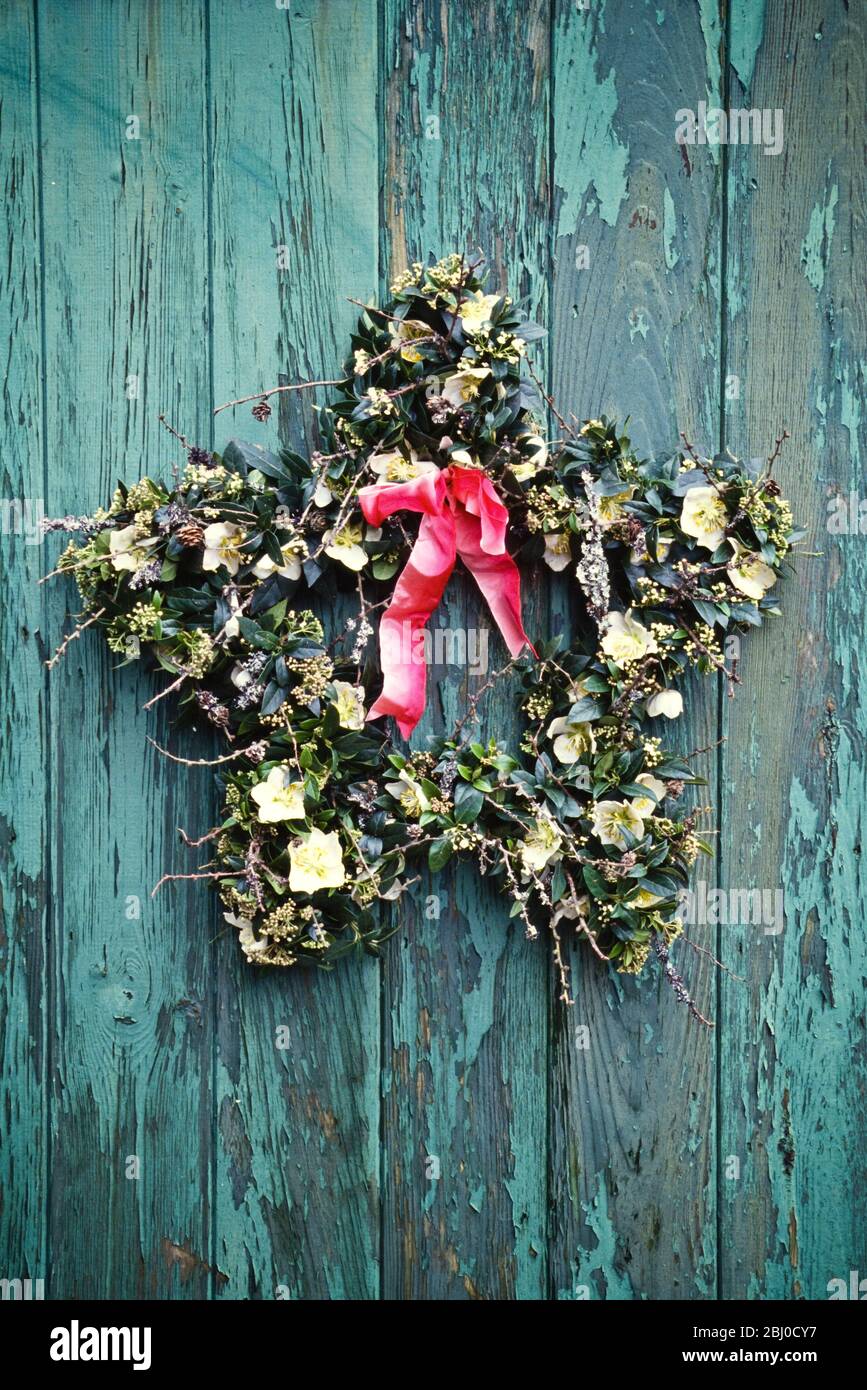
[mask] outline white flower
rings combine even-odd
[[[320,478],[315,489],[313,497],[313,502],[316,507],[323,509],[328,507],[333,499],[333,495],[330,489],[324,481]]]
[[[241,565],[241,545],[244,539],[244,532],[242,528],[232,523],[213,523],[204,529],[204,550],[202,566],[205,571],[216,570],[223,565],[233,577]]]
[[[239,620],[240,602],[237,592],[232,588],[228,596],[228,603],[231,611],[231,615],[224,625],[224,633],[227,638],[234,638],[238,637],[240,630]]]
[[[554,739],[554,755],[562,764],[573,764],[582,754],[595,751],[596,745],[592,727],[589,723],[572,722],[566,717],[560,717],[551,722],[547,732],[548,737]]]
[[[656,553],[658,562],[663,564],[666,559],[673,543],[673,537],[666,533],[658,531],[656,538]]]
[[[422,354],[417,347],[413,345],[417,340],[424,339],[430,340],[432,336],[432,329],[424,321],[409,319],[404,319],[396,322],[396,329],[391,340],[392,348],[400,351],[400,355],[403,360],[410,363],[419,362],[422,358]]]
[[[333,684],[337,697],[334,703],[338,711],[339,722],[341,727],[353,730],[362,730],[365,722],[364,689],[347,682],[336,680]]]
[[[647,788],[652,794],[651,796],[634,796],[631,800],[632,807],[642,819],[648,819],[654,815],[660,802],[664,799],[667,791],[666,785],[662,780],[647,773],[642,773],[634,780],[639,784]]]
[[[476,291],[461,302],[458,310],[465,331],[476,332],[486,323],[490,322],[490,316],[501,295],[483,295],[481,291]]]
[[[326,833],[315,827],[309,834],[291,845],[289,850],[290,862],[289,887],[291,892],[315,893],[319,889],[341,887],[346,878],[339,837],[336,832]]]
[[[603,633],[601,644],[602,651],[619,665],[627,665],[657,651],[657,643],[651,632],[635,619],[631,609],[624,614],[619,612],[611,612],[603,619],[601,627]]]
[[[266,554],[261,557],[253,567],[252,573],[258,578],[264,580],[275,573],[289,580],[298,580],[301,575],[301,559],[291,544],[281,548],[283,556],[283,565],[277,564],[270,555]]]
[[[589,914],[591,905],[589,895],[580,895],[580,896],[561,901],[557,906],[551,920],[551,926],[556,927],[561,920],[576,921],[580,919],[586,920]]]
[[[620,492],[611,496],[599,496],[595,498],[598,515],[603,529],[607,529],[624,516],[623,503],[631,499],[635,491],[634,486],[629,486]]]
[[[258,819],[264,823],[275,823],[286,820],[303,820],[305,816],[304,803],[304,781],[293,781],[290,769],[287,765],[278,765],[271,769],[266,779],[253,787],[250,794],[251,798],[258,806]]]
[[[644,821],[632,804],[609,800],[595,803],[593,814],[593,832],[599,839],[603,845],[612,845],[625,850],[627,847],[626,830],[639,840],[644,837]]]
[[[112,566],[119,571],[136,571],[151,558],[147,552],[158,543],[158,537],[136,539],[137,526],[135,522],[126,527],[111,532],[109,541]]]
[[[266,950],[269,944],[269,939],[266,934],[258,940],[254,934],[251,920],[240,917],[227,912],[222,915],[227,923],[239,930],[239,943],[244,953],[248,958]]]
[[[773,569],[757,557],[750,559],[740,558],[750,553],[745,546],[732,538],[731,543],[735,553],[735,564],[727,569],[727,574],[733,586],[750,599],[760,600],[775,583],[777,577]]]
[[[665,689],[655,694],[649,699],[646,709],[649,717],[664,716],[669,719],[678,718],[683,712],[684,705],[683,698],[680,692],[673,689]]]
[[[371,359],[369,353],[361,348],[354,351],[354,371],[356,375],[363,375],[367,372]]]
[[[649,909],[662,900],[660,895],[656,894],[645,888],[640,888],[635,895],[629,902],[629,906],[635,908]]]
[[[430,809],[430,801],[417,781],[404,769],[399,772],[397,781],[390,782],[385,784],[385,790],[400,803],[404,814],[410,818],[417,818],[422,814]]]
[[[568,533],[558,532],[547,532],[545,536],[545,550],[543,558],[548,567],[557,572],[561,571],[570,563],[571,557],[570,537]]]
[[[525,870],[539,873],[558,852],[562,844],[562,838],[557,826],[549,816],[543,815],[535,820],[526,837],[518,846]]]
[[[521,438],[516,442],[525,450],[530,450],[529,457],[524,457],[521,462],[511,463],[510,470],[516,479],[523,481],[530,479],[546,464],[548,456],[548,449],[545,439],[539,434],[529,434]]]
[[[398,451],[382,454],[374,454],[369,460],[370,469],[379,476],[382,481],[392,483],[402,483],[416,478],[426,473],[439,471],[437,465],[430,461],[419,459],[415,451],[411,448],[409,459]]]
[[[331,558],[354,571],[360,571],[368,562],[369,557],[360,543],[362,539],[362,526],[348,524],[338,532],[331,532],[326,536],[325,553]]]
[[[442,395],[453,407],[459,407],[478,395],[481,382],[490,375],[490,368],[462,368],[447,378],[442,387]]]
[[[714,552],[724,539],[724,529],[728,521],[728,514],[724,499],[716,487],[709,485],[696,485],[689,488],[685,493],[679,527],[688,535],[696,538],[700,546]]]
[[[251,683],[253,676],[239,663],[235,663],[230,673],[230,681],[236,689],[242,690]]]

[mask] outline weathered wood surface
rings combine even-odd
[[[858,152],[867,41],[857,8],[806,1],[580,4],[567,0],[197,0],[193,3],[11,0],[0,17],[0,142],[9,242],[0,269],[6,366],[0,567],[2,630],[0,1276],[44,1279],[48,1297],[465,1298],[826,1297],[827,1282],[864,1262],[864,902],[861,846],[866,717],[860,683],[867,535],[826,533],[828,495],[863,495],[864,194]],[[613,980],[582,954],[575,961],[576,1008],[562,1012],[544,945],[526,943],[497,896],[465,870],[423,885],[382,962],[360,959],[327,978],[290,971],[261,978],[243,965],[208,896],[189,884],[148,897],[161,871],[185,865],[174,827],[208,828],[216,810],[207,772],[170,770],[144,739],[173,740],[169,711],[140,712],[152,684],[119,670],[86,634],[47,681],[42,662],[71,625],[72,592],[35,583],[59,544],[27,545],[6,502],[43,499],[50,514],[92,510],[114,484],[176,457],[156,413],[207,440],[210,404],[276,381],[330,373],[354,314],[346,298],[380,292],[408,258],[478,245],[551,330],[539,364],[559,399],[581,416],[630,412],[641,447],[664,448],[682,427],[701,445],[759,456],[784,424],[793,434],[778,471],[822,558],[802,562],[783,588],[784,619],[745,641],[737,700],[706,680],[676,735],[685,750],[728,740],[703,757],[721,847],[708,886],[784,891],[785,927],[700,925],[690,933],[740,980],[683,946],[684,973],[719,1025],[702,1032],[656,983]],[[700,102],[783,110],[784,149],[675,144],[675,112]],[[233,432],[310,441],[310,405],[296,398],[269,427],[220,416],[215,443]],[[428,730],[455,718],[478,679],[452,666],[434,672]],[[565,628],[572,620],[563,589],[534,585],[527,601],[532,631]],[[455,579],[438,621],[448,627],[483,627],[474,589]],[[508,696],[486,706],[485,736],[515,728]]]

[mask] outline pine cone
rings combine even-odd
[[[204,537],[204,532],[201,526],[195,521],[190,521],[181,526],[176,533],[177,537],[185,547],[197,547],[202,544]]]

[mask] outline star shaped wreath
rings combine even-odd
[[[46,523],[48,529],[76,533],[54,572],[75,576],[86,610],[48,665],[88,626],[99,625],[122,662],[148,657],[170,677],[155,701],[174,694],[183,716],[215,725],[228,749],[214,761],[224,806],[220,826],[188,845],[208,844],[211,858],[193,872],[163,877],[211,879],[247,960],[260,966],[330,965],[358,947],[377,952],[390,934],[421,855],[434,872],[459,855],[500,885],[530,939],[549,932],[565,1000],[570,999],[561,936],[577,932],[599,958],[634,974],[654,955],[680,999],[701,1018],[669,956],[691,867],[710,847],[699,825],[708,808],[684,808],[684,787],[702,781],[654,730],[683,713],[683,679],[693,670],[739,680],[727,640],[779,612],[773,590],[799,533],[772,473],[785,433],[759,475],[727,454],[705,459],[686,440],[673,452],[642,460],[614,421],[566,419],[528,364],[527,347],[545,334],[508,295],[487,292],[481,265],[456,254],[400,274],[384,307],[363,306],[343,375],[333,381],[285,385],[217,408],[250,403],[256,420],[267,420],[274,395],[318,386],[334,391],[329,405],[316,409],[319,449],[308,457],[233,440],[220,455],[197,447],[169,427],[186,453],[185,468],[171,485],[148,477],[117,489],[108,509]],[[425,708],[426,624],[458,559],[473,574],[512,658],[481,686],[452,730],[410,750],[390,733],[389,717],[408,738]],[[529,641],[521,612],[520,575],[541,564],[562,576],[585,619],[578,639]],[[476,739],[480,705],[494,683],[515,683],[524,726],[518,747]],[[325,612],[345,590],[357,594],[358,610],[339,633],[328,633],[309,605],[322,593]],[[379,613],[379,661],[372,640]]]

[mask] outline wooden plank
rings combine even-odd
[[[747,983],[723,982],[721,1009],[728,1043],[721,1056],[722,1296],[826,1299],[832,1278],[849,1283],[850,1270],[863,1267],[865,1162],[864,939],[862,847],[867,711],[857,675],[863,652],[867,537],[856,530],[830,534],[825,526],[834,497],[863,498],[864,192],[860,139],[865,91],[865,15],[854,8],[768,2],[763,18],[733,10],[731,105],[783,113],[783,152],[769,157],[760,146],[729,147],[729,242],[726,272],[728,371],[738,377],[741,393],[728,412],[728,434],[734,452],[768,454],[779,427],[793,434],[776,472],[819,558],[799,560],[796,576],[780,585],[784,621],[771,623],[744,651],[744,687],[728,713],[723,786],[723,884],[731,891],[758,888],[784,895],[785,927],[774,933],[774,897],[760,924],[722,927],[723,960]]]
[[[383,1291],[390,1298],[540,1298],[545,1287],[547,959],[545,943],[528,943],[507,916],[507,901],[474,874],[471,863],[418,886],[404,935],[394,943],[384,966]],[[490,0],[468,7],[386,0],[381,60],[385,181],[384,270],[388,278],[410,260],[480,247],[489,255],[493,284],[530,297],[533,313],[545,322],[547,310],[548,166],[548,5],[541,0],[521,4]],[[479,680],[460,668],[433,672],[430,707],[411,742],[423,748],[425,734],[452,725]],[[475,585],[456,574],[432,626],[488,628]],[[480,736],[512,740],[517,730],[513,692],[504,684],[484,707]],[[547,627],[547,591],[538,584],[525,592],[525,618],[531,633]],[[508,658],[493,631],[488,645],[492,671]]]
[[[705,450],[716,444],[720,361],[719,294],[721,211],[717,152],[685,161],[674,139],[676,109],[720,92],[721,23],[715,6],[583,6],[556,0],[553,41],[555,265],[552,346],[554,396],[580,417],[631,415],[630,434],[644,454],[668,450],[685,428]],[[577,1003],[567,1015],[554,1011],[552,1042],[550,1295],[555,1298],[699,1298],[715,1294],[714,1037],[692,1021],[651,969],[638,983],[600,967],[579,943],[572,956]],[[683,753],[715,741],[718,696],[714,682],[695,680],[687,693],[688,714],[674,726],[661,718],[654,731]],[[683,943],[675,951],[693,995],[713,1013],[713,974]],[[560,620],[566,629],[576,601],[560,594]],[[713,772],[713,757],[695,763],[702,776]],[[709,800],[703,787],[694,800]]]
[[[54,1297],[202,1297],[208,1292],[212,1056],[210,950],[200,894],[177,892],[150,902],[150,887],[177,858],[176,825],[208,821],[211,792],[204,777],[181,777],[145,745],[145,734],[172,743],[167,713],[144,715],[140,706],[155,689],[154,676],[113,670],[103,641],[87,634],[53,673],[51,771],[53,842],[50,1017],[53,1075],[51,1123],[50,1292]],[[178,452],[156,421],[160,408],[194,434],[206,414],[208,373],[205,340],[206,224],[202,6],[133,2],[122,9],[107,2],[39,6],[46,308],[48,507],[53,514],[89,512],[110,497],[116,478],[167,468]],[[79,606],[71,586],[58,585],[51,598],[55,634]]]
[[[214,297],[215,389],[218,402],[285,379],[300,380],[332,376],[343,358],[356,312],[345,297],[367,298],[377,286],[376,4],[371,0],[244,8],[229,0],[211,5],[212,126],[214,138]],[[378,1293],[379,966],[369,958],[345,962],[330,976],[295,970],[265,975],[246,965],[229,936],[219,941],[218,1163],[218,1263],[228,1276],[222,1295],[237,1298],[372,1298]],[[218,443],[232,434],[274,444],[277,432],[251,420],[248,408],[218,420]],[[308,393],[281,413],[282,436],[313,447]]]
[[[47,1191],[47,1037],[45,927],[48,892],[47,783],[48,747],[43,594],[36,588],[44,555],[36,528],[44,495],[42,402],[40,366],[41,304],[38,132],[36,102],[36,37],[32,8],[19,3],[0,12],[0,70],[4,97],[0,114],[0,158],[6,215],[6,247],[0,268],[0,340],[5,344],[4,445],[0,467],[0,556],[0,688],[3,692],[2,740],[0,747],[0,1141],[0,1244],[4,1277],[44,1281]]]

